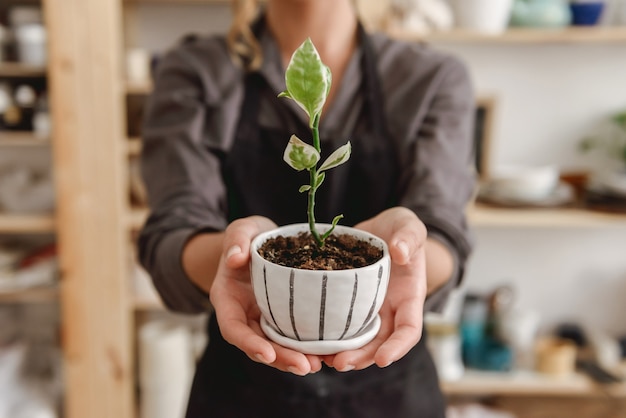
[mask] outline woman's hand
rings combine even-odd
[[[252,360],[267,364],[280,370],[302,375],[319,371],[321,367],[321,357],[303,354],[281,346],[267,339],[260,326],[260,312],[255,299],[251,282],[249,266],[251,240],[260,233],[277,227],[272,221],[264,217],[254,216],[233,221],[225,231],[223,250],[216,276],[210,290],[210,298],[215,311],[221,332],[225,340],[242,350]]]
[[[355,226],[376,235],[387,241],[391,258],[391,273],[386,298],[379,313],[382,323],[379,333],[370,343],[359,349],[347,351],[331,356],[324,357],[324,362],[341,371],[366,368],[375,363],[380,367],[385,367],[400,359],[420,340],[422,332],[423,307],[427,292],[425,245],[427,236],[426,227],[414,213],[406,208],[396,207],[385,211],[374,217]]]

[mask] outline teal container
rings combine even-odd
[[[510,26],[545,28],[559,28],[569,26],[572,21],[572,13],[569,5],[569,1],[565,0],[515,0],[511,15]]]

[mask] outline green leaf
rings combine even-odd
[[[325,179],[325,173],[321,172],[323,173],[318,173],[316,178],[314,188],[317,189],[322,184]]]
[[[346,162],[350,158],[351,152],[351,143],[348,141],[347,143],[336,150],[326,159],[319,169],[319,171],[327,170],[338,166]]]
[[[292,135],[284,152],[283,158],[290,166],[298,171],[306,169],[308,170],[315,167],[320,158],[318,151],[312,146],[304,142],[294,135]]]
[[[626,130],[626,112],[622,112],[622,113],[617,114],[613,117],[613,121],[623,129]]]
[[[322,240],[325,240],[334,230],[340,219],[344,218],[344,215],[342,214],[339,215],[335,216],[332,221],[331,228],[322,235]]]
[[[308,37],[295,51],[286,70],[285,77],[287,89],[286,93],[281,93],[280,97],[289,97],[295,101],[307,114],[310,120],[310,125],[312,128],[315,117],[321,113],[329,91],[330,91],[331,79],[330,69],[322,62],[318,52],[310,39]]]
[[[299,188],[299,192],[302,193],[310,190],[311,188],[311,186],[309,185],[303,185]]]

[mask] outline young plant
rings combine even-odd
[[[626,167],[626,111],[611,116],[610,122],[602,133],[597,135],[584,138],[580,144],[580,148],[583,152],[587,152],[599,148],[604,150],[608,156],[616,158],[621,161],[624,167]]]
[[[307,210],[309,229],[319,247],[323,246],[325,240],[333,231],[339,220],[343,218],[343,214],[335,216],[330,229],[321,235],[317,231],[314,212],[316,191],[324,181],[326,170],[336,167],[344,163],[349,159],[351,151],[351,145],[349,141],[335,151],[318,167],[321,151],[319,135],[319,124],[322,111],[330,90],[332,78],[330,68],[323,63],[312,41],[308,38],[294,53],[286,70],[285,78],[287,90],[279,94],[279,97],[286,97],[292,99],[305,111],[309,118],[309,126],[312,132],[313,146],[292,135],[285,150],[283,158],[291,167],[298,171],[305,170],[309,171],[310,184],[301,186],[299,192],[308,192],[308,205]]]

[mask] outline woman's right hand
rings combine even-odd
[[[254,296],[250,275],[250,246],[252,239],[262,232],[275,228],[277,226],[269,219],[258,215],[233,221],[225,231],[222,254],[216,275],[210,290],[210,298],[224,339],[240,349],[253,361],[264,363],[281,370],[300,375],[317,372],[321,369],[321,357],[304,354],[281,346],[269,340],[260,327],[260,312]]]

